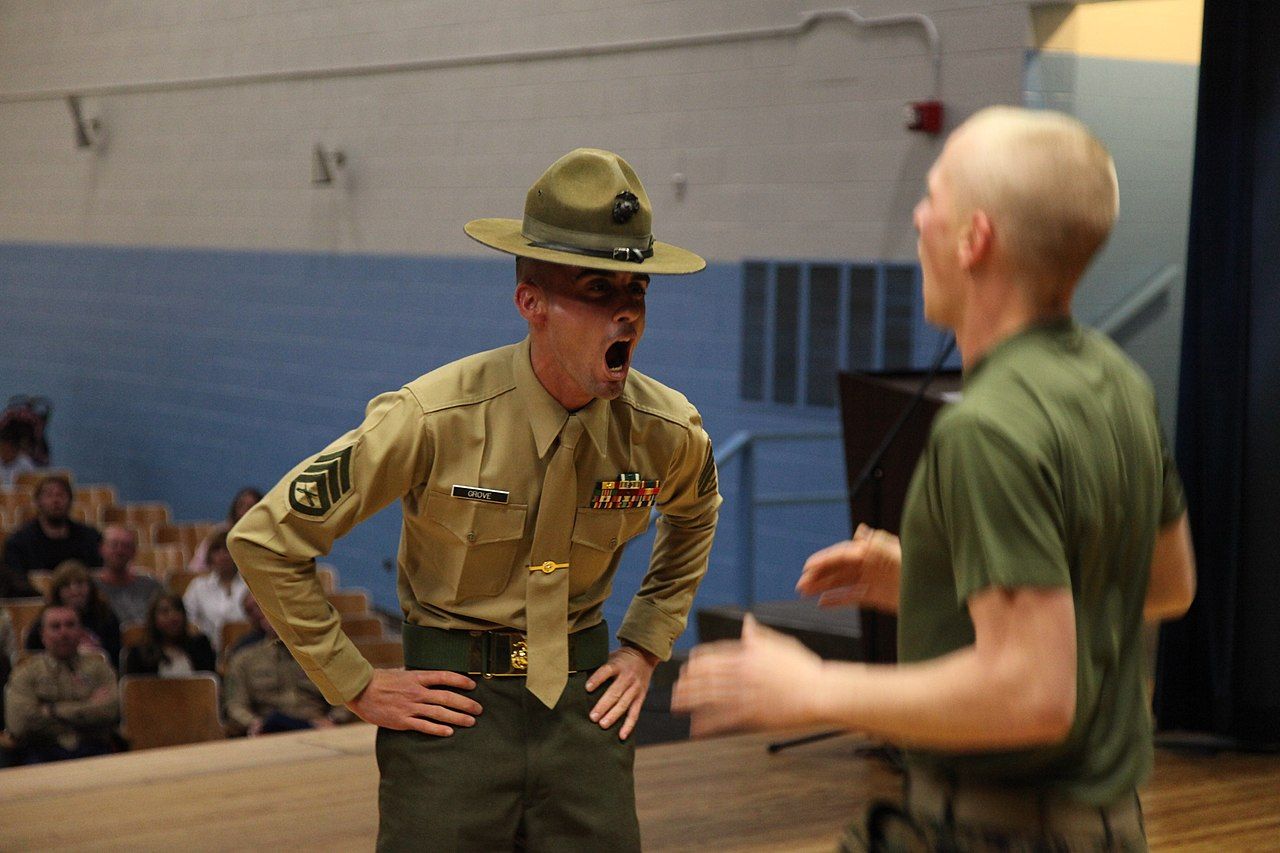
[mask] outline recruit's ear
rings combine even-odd
[[[990,217],[984,210],[976,209],[970,214],[969,220],[960,236],[960,244],[958,248],[958,259],[962,269],[969,271],[983,263],[990,255],[995,237],[994,225]]]

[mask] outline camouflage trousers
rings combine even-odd
[[[1147,846],[1137,794],[1108,808],[1095,808],[1038,797],[1032,792],[1015,792],[990,788],[948,786],[913,772],[907,785],[906,808],[882,800],[868,807],[862,820],[850,827],[841,841],[841,851],[946,851],[950,853],[1011,853],[1127,851],[1146,852]]]

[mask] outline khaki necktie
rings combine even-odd
[[[549,708],[554,708],[565,686],[569,667],[568,650],[568,616],[569,560],[572,530],[577,500],[577,480],[574,459],[574,449],[583,431],[583,422],[571,413],[561,432],[558,447],[553,455],[544,478],[531,552],[526,599],[528,654],[527,688]]]

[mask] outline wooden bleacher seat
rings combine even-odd
[[[15,639],[20,645],[24,640],[28,627],[33,624],[44,604],[43,599],[36,597],[25,597],[23,598],[14,598],[0,599],[9,614]]]
[[[153,576],[164,577],[176,572],[185,570],[187,563],[180,545],[173,543],[152,545],[139,545],[135,558],[135,562],[142,566],[151,567]]]
[[[203,521],[201,522],[187,522],[179,525],[182,532],[183,544],[189,555],[193,556],[200,545],[211,536],[218,524],[211,521]]]
[[[122,730],[132,750],[187,744],[222,739],[226,736],[221,722],[217,678],[210,673],[177,678],[165,678],[153,676],[124,676],[120,683]]]
[[[51,585],[53,572],[48,570],[30,570],[27,575],[28,583],[42,596],[47,596]]]
[[[103,525],[102,517],[105,509],[115,505],[116,501],[115,487],[104,484],[94,484],[76,487],[72,510],[72,514],[83,523],[99,527]]]
[[[376,639],[357,639],[353,641],[363,656],[376,668],[400,668],[404,666],[403,644],[399,639],[383,638]]]
[[[356,616],[365,614],[369,612],[369,594],[363,590],[351,589],[353,590],[342,590],[328,593],[328,599],[341,616],[349,615]]]
[[[91,503],[104,506],[114,505],[117,501],[116,489],[111,484],[86,484],[75,487],[75,503]]]
[[[33,494],[31,489],[11,487],[9,488],[0,488],[0,515],[3,519],[4,526],[8,528],[16,527],[21,510],[33,506]]]
[[[13,481],[13,487],[20,489],[27,489],[34,491],[35,486],[47,476],[65,476],[74,486],[74,477],[70,469],[40,469],[33,471],[26,471],[16,474]]]
[[[122,649],[126,649],[142,645],[147,642],[147,628],[146,624],[139,622],[125,624],[121,629],[121,643]]]
[[[96,527],[100,527],[99,514],[99,510],[96,506],[74,503],[71,507],[68,514],[71,519],[85,525]]]
[[[175,594],[180,596],[184,594],[189,585],[200,573],[183,570],[171,572],[166,579],[166,584],[169,590]]]
[[[385,630],[381,618],[375,615],[348,616],[342,619],[342,629],[353,641],[360,638],[377,639],[385,637]]]
[[[155,525],[169,524],[171,512],[166,504],[159,502],[137,502],[103,508],[101,515],[102,524],[122,524],[134,527],[138,531],[140,544],[151,544]]]
[[[234,643],[247,634],[253,629],[251,623],[245,620],[232,620],[224,623],[221,629],[221,645],[218,647],[224,651],[230,648]]]
[[[337,587],[337,572],[336,568],[329,564],[317,563],[316,573],[321,583],[323,589],[326,595],[333,593]]]

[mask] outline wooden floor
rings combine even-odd
[[[376,828],[376,771],[373,760],[373,728],[359,724],[338,729],[151,751],[37,767],[0,770],[0,850],[372,850]],[[646,851],[829,851],[843,827],[870,797],[895,794],[898,782],[880,763],[855,755],[856,738],[846,736],[770,755],[763,749],[769,737],[751,735],[644,747],[637,754],[637,798]],[[1154,781],[1143,796],[1151,845],[1156,850],[1280,850],[1280,757],[1231,754],[1213,756],[1159,751]]]

